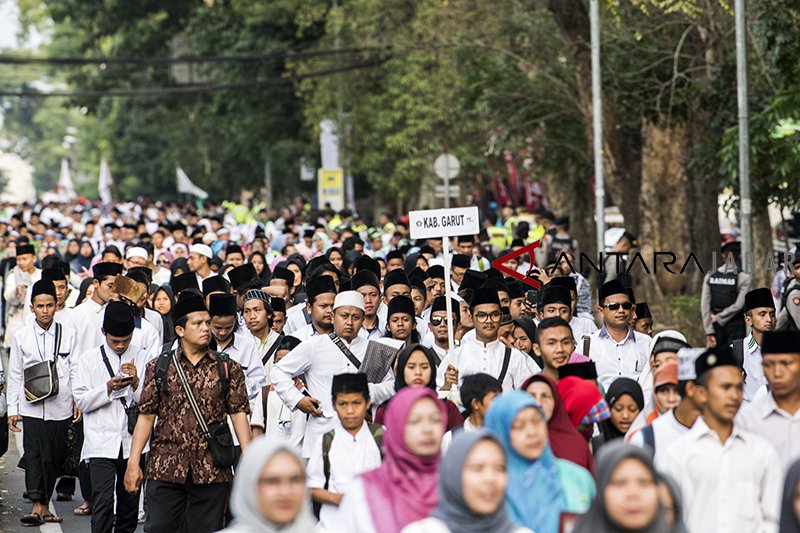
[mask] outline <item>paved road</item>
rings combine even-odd
[[[24,472],[16,467],[19,460],[22,445],[21,437],[15,438],[18,434],[10,434],[9,450],[0,460],[0,533],[35,532],[37,528],[21,526],[20,518],[31,510],[30,503],[21,497],[24,490]],[[84,533],[90,531],[90,516],[81,517],[73,515],[73,510],[81,504],[79,487],[76,487],[77,493],[72,502],[51,502],[51,509],[54,513],[64,519],[62,524],[46,524],[37,529],[43,533],[57,533],[61,532],[78,533]],[[141,525],[137,531],[142,531]]]

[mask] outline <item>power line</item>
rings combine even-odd
[[[97,65],[166,65],[190,63],[222,63],[245,62],[257,62],[274,59],[299,59],[383,51],[387,51],[390,47],[359,47],[353,48],[314,50],[279,50],[256,54],[234,55],[186,56],[179,56],[172,58],[129,58],[107,57],[93,58],[71,57],[32,57],[5,55],[0,55],[0,64],[21,65],[25,64],[46,65],[70,65],[74,66]]]
[[[385,60],[381,60],[310,72],[297,74],[290,76],[277,76],[260,80],[252,80],[220,84],[195,84],[166,87],[96,90],[56,91],[42,92],[28,89],[20,90],[0,90],[0,96],[41,98],[50,97],[75,98],[126,97],[153,97],[233,90],[240,90],[263,86],[287,84],[306,79],[328,76],[334,74],[351,71],[372,68],[381,64]]]

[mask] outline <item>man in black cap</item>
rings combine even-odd
[[[778,457],[771,444],[760,436],[743,430],[733,421],[742,403],[742,373],[728,345],[705,351],[696,361],[697,398],[702,410],[702,416],[697,419],[689,432],[674,443],[667,451],[661,470],[672,478],[680,488],[684,499],[684,521],[689,530],[695,532],[724,533],[732,531],[777,531],[782,485],[784,477]]]
[[[316,335],[322,335],[330,333],[333,328],[333,305],[337,290],[334,278],[330,276],[324,275],[309,280],[306,285],[307,302],[304,308],[312,320],[309,324],[295,331],[289,333],[302,341]]]
[[[509,307],[510,313],[513,319],[521,318],[525,316],[525,306],[524,308],[525,294],[522,284],[514,278],[505,278],[505,282],[509,292]]]
[[[785,473],[795,461],[800,458],[800,439],[796,438],[796,433],[800,416],[800,331],[763,332],[761,347],[764,373],[770,389],[749,403],[743,406],[737,417],[736,422],[742,429],[755,433],[766,439],[774,446]]]
[[[383,300],[385,304],[388,304],[394,296],[402,295],[410,297],[411,292],[409,279],[401,268],[387,273],[383,281],[383,289],[384,293]]]
[[[631,324],[634,303],[628,290],[619,280],[613,280],[605,283],[599,288],[597,311],[603,316],[603,327],[588,336],[577,339],[579,351],[584,351],[596,364],[599,382],[605,391],[617,377],[627,377],[643,383],[650,379],[649,354],[651,339],[647,336],[634,330]]]
[[[579,272],[575,271],[578,267],[575,261],[575,256],[568,252],[561,253],[559,261],[556,265],[556,270],[552,273],[553,277],[550,283],[559,283],[568,288],[574,293],[573,297],[575,304],[573,311],[573,316],[580,316],[583,318],[593,319],[592,308],[592,290],[589,281]]]
[[[475,339],[467,342],[462,342],[461,346],[445,357],[437,371],[437,387],[441,390],[450,392],[448,396],[452,401],[457,394],[457,385],[464,376],[479,373],[485,373],[497,378],[503,384],[503,390],[507,392],[520,387],[526,378],[541,371],[531,359],[515,348],[508,347],[499,340],[498,335],[503,314],[496,290],[484,287],[475,291],[470,302],[470,310],[475,326]]]
[[[392,250],[387,253],[385,258],[386,262],[386,267],[388,272],[399,269],[402,269],[405,261],[404,254],[399,250]]]
[[[69,424],[80,420],[81,414],[74,402],[71,387],[71,376],[79,357],[74,351],[75,333],[71,327],[54,320],[57,296],[52,281],[39,280],[32,285],[30,306],[35,319],[26,323],[12,336],[7,383],[8,423],[11,432],[20,432],[19,423],[24,424],[23,449],[25,457],[25,483],[28,497],[33,503],[32,512],[21,519],[23,524],[39,526],[46,522],[62,521],[50,512],[48,507],[56,482],[66,458],[67,448],[67,432]],[[52,394],[50,385],[57,382],[57,392]],[[44,377],[32,379],[33,374]]]
[[[241,366],[245,376],[249,400],[254,400],[261,389],[267,385],[266,376],[258,351],[258,347],[252,335],[236,335],[238,328],[237,316],[238,312],[236,298],[233,294],[211,294],[209,298],[209,314],[211,318],[210,326],[212,337],[210,347],[215,350],[224,352]]]
[[[5,335],[5,347],[9,349],[13,335],[24,325],[26,315],[25,308],[28,304],[26,297],[27,289],[40,279],[42,273],[35,266],[35,251],[34,246],[27,243],[16,245],[16,265],[5,277],[3,293],[6,304]]]
[[[419,335],[416,330],[416,316],[414,310],[414,304],[410,297],[403,296],[396,296],[388,303],[387,322],[387,333],[395,340],[406,342],[406,347],[412,343],[419,342]]]
[[[132,308],[125,303],[112,301],[105,307],[102,329],[104,343],[82,355],[78,362],[76,378],[73,388],[76,403],[84,415],[84,439],[82,457],[89,462],[93,503],[91,521],[93,533],[105,533],[113,531],[134,531],[137,526],[139,493],[128,493],[124,491],[123,480],[131,447],[131,435],[128,431],[128,408],[137,403],[141,394],[141,379],[145,366],[151,357],[146,349],[131,343],[135,327]]]
[[[266,292],[272,297],[277,297],[288,301],[290,290],[293,287],[295,275],[292,271],[284,267],[276,266],[273,270],[269,285],[266,289]]]
[[[229,244],[225,249],[225,262],[235,267],[239,267],[243,265],[245,260],[243,251],[241,247],[237,244]]]
[[[633,326],[635,330],[652,338],[653,328],[653,318],[649,306],[646,302],[637,302],[634,308],[634,313],[632,318],[633,322]]]
[[[746,273],[740,269],[737,259],[741,251],[739,243],[734,241],[723,245],[721,257],[723,264],[714,271],[707,272],[702,285],[701,298],[701,311],[707,346],[728,345],[732,340],[741,339],[747,334],[744,319],[742,314],[744,305],[745,296],[752,285],[752,275]]]
[[[745,295],[744,315],[746,324],[751,332],[743,339],[734,340],[731,345],[734,356],[744,372],[744,402],[749,402],[753,400],[760,389],[768,383],[762,368],[762,353],[761,346],[764,333],[774,331],[776,324],[776,313],[771,291],[767,288],[758,288],[750,291]]]
[[[92,297],[68,312],[64,319],[75,329],[76,335],[75,353],[80,355],[101,345],[103,341],[101,329],[103,317],[102,313],[107,302],[114,298],[113,286],[116,276],[122,274],[122,265],[118,263],[101,262],[94,265],[93,269],[93,283],[94,291]]]
[[[282,333],[284,326],[286,323],[286,302],[284,299],[275,297],[270,297],[270,305],[272,308],[272,322],[271,329],[278,333]]]
[[[184,388],[186,383],[195,399],[203,419],[209,427],[226,424],[229,416],[242,449],[246,450],[251,438],[248,416],[249,405],[245,378],[241,366],[221,353],[209,351],[210,333],[210,316],[200,294],[186,293],[175,305],[172,312],[178,342],[177,347],[147,364],[139,408],[139,416],[134,433],[125,478],[125,489],[133,494],[143,482],[141,457],[149,436],[153,434],[148,460],[146,489],[148,505],[146,530],[154,533],[180,531],[214,531],[222,529],[229,488],[233,475],[230,467],[219,468],[214,464],[211,451]],[[156,416],[160,421],[153,432]]]
[[[367,340],[371,338],[380,338],[384,336],[386,331],[386,322],[379,317],[378,312],[381,305],[380,290],[380,284],[377,276],[370,270],[362,270],[353,275],[351,279],[352,289],[356,291],[362,295],[364,299],[364,323],[358,335]]]
[[[441,362],[450,351],[449,344],[446,303],[446,296],[441,296],[435,299],[431,307],[430,326],[430,334],[423,339],[424,343],[434,349]],[[460,307],[459,302],[451,298],[451,302],[454,333],[460,325]]]
[[[453,292],[457,294],[465,272],[469,269],[471,262],[471,255],[454,254],[452,257],[451,268],[451,287]]]

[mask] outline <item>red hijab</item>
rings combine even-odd
[[[375,529],[379,533],[399,533],[406,525],[429,516],[438,503],[438,492],[437,488],[440,454],[428,457],[420,457],[408,450],[404,440],[405,426],[412,407],[420,400],[427,398],[433,400],[441,410],[443,433],[447,419],[447,411],[439,400],[435,391],[427,387],[404,387],[392,398],[386,411],[385,420],[386,430],[383,439],[384,460],[381,466],[363,475],[364,489]]]
[[[573,425],[561,399],[556,383],[553,379],[542,372],[529,378],[523,384],[521,389],[525,391],[531,383],[539,381],[547,384],[551,390],[554,400],[554,406],[552,414],[548,422],[548,430],[550,445],[556,457],[567,460],[585,468],[594,475],[595,462],[586,440]]]

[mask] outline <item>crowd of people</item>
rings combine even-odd
[[[26,497],[31,506],[20,521],[30,527],[63,520],[50,511],[50,499],[83,498],[74,514],[89,516],[92,532],[173,531],[416,533],[777,532],[800,532],[800,336],[791,305],[800,306],[800,256],[777,299],[772,288],[758,287],[732,260],[705,277],[702,299],[706,345],[694,348],[680,331],[658,327],[646,302],[637,301],[629,276],[616,270],[595,281],[568,267],[579,251],[565,220],[543,209],[526,220],[512,212],[485,223],[481,234],[454,237],[445,257],[442,239],[410,240],[407,218],[382,214],[372,227],[351,211],[312,210],[300,201],[282,210],[248,210],[234,204],[195,207],[156,203],[128,203],[104,209],[90,204],[5,206],[0,223],[4,353],[0,382],[5,390],[7,425],[15,438],[21,431]],[[531,231],[544,231],[544,243],[534,257],[520,256],[511,267],[542,282],[536,291],[490,267],[494,257],[524,247]],[[622,229],[613,233],[614,249],[624,253],[636,246],[636,237]],[[722,251],[735,259],[736,247],[728,242]]]

